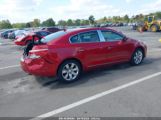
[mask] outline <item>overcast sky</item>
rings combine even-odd
[[[67,20],[67,19],[71,18],[72,19],[78,19],[76,18],[83,19],[87,19],[90,15],[94,15],[96,19],[106,16],[123,15],[127,14],[130,16],[135,15],[141,13],[146,14],[151,12],[160,11],[161,11],[161,0],[0,0],[0,20],[7,19],[9,19],[12,23],[19,22],[26,22],[31,21],[35,18],[37,18],[41,20],[42,21],[48,18],[52,18],[56,21],[63,19]]]

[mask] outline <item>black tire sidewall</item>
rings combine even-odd
[[[68,60],[64,62],[63,62],[58,69],[57,75],[58,79],[60,82],[69,83],[73,82],[79,79],[81,75],[82,71],[82,69],[80,63],[74,60]],[[79,70],[78,76],[73,80],[69,81],[65,80],[62,75],[62,71],[65,65],[70,63],[73,63],[77,65]]]

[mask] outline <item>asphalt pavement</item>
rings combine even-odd
[[[36,77],[31,75],[25,74],[19,66],[20,58],[23,51],[23,47],[15,46],[11,40],[6,40],[0,39],[0,107],[0,117],[30,117],[35,118],[39,116],[56,117],[161,117],[161,42],[158,41],[161,37],[161,32],[155,33],[148,32],[140,33],[131,29],[126,27],[120,28],[115,28],[128,36],[145,42],[148,46],[148,54],[146,58],[141,65],[137,66],[131,66],[127,63],[99,69],[88,72],[83,74],[80,80],[70,84],[64,84],[59,82],[53,78],[48,78]]]

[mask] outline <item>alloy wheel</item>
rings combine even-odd
[[[78,68],[77,64],[73,63],[69,63],[65,65],[62,70],[62,77],[67,81],[71,81],[77,78],[79,74],[79,66]]]
[[[143,59],[143,52],[141,50],[137,50],[134,55],[134,63],[137,65],[141,63]]]

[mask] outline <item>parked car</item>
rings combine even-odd
[[[128,26],[128,23],[125,23],[124,21],[123,26]]]
[[[107,23],[103,24],[102,23],[101,27],[111,27],[112,25],[112,23],[110,22]]]
[[[124,26],[125,25],[121,22],[119,22],[118,25],[118,26],[122,27],[120,26]]]
[[[5,39],[9,39],[8,38],[9,33],[11,33],[15,30],[7,30],[1,33],[1,37]]]
[[[143,27],[144,25],[144,23],[142,22],[135,22],[137,23],[133,23],[132,26],[132,30],[138,30],[139,26]]]
[[[21,36],[21,35],[26,33],[28,31],[24,30],[16,30],[8,34],[8,38],[11,39],[16,39],[17,36]]]
[[[31,41],[32,43],[33,37],[33,36],[37,36],[33,39],[36,41],[40,38],[38,37],[42,38],[52,33],[48,32],[49,31],[36,31],[38,32],[33,32],[28,34],[24,34],[16,38],[16,40],[14,42],[15,44],[20,46],[24,46],[30,43]]]
[[[57,76],[59,80],[67,82],[72,82],[79,79],[80,76],[83,71],[87,71],[98,67],[126,62],[130,62],[133,65],[137,65],[141,64],[143,60],[146,56],[147,50],[147,46],[143,42],[127,37],[123,34],[114,30],[106,28],[87,28],[83,29],[77,29],[64,31],[60,31],[49,35],[39,40],[39,42],[31,43],[27,46],[24,52],[23,56],[21,60],[21,66],[24,71],[31,74],[38,76],[44,76],[48,77],[53,76]]]
[[[16,35],[15,38],[14,40],[13,38],[14,41],[21,37],[29,35],[31,32],[32,31],[24,31],[26,32],[22,32]]]
[[[61,29],[54,27],[45,27],[47,28],[42,28],[42,30],[51,32],[52,33],[53,33],[60,31],[65,29]]]

